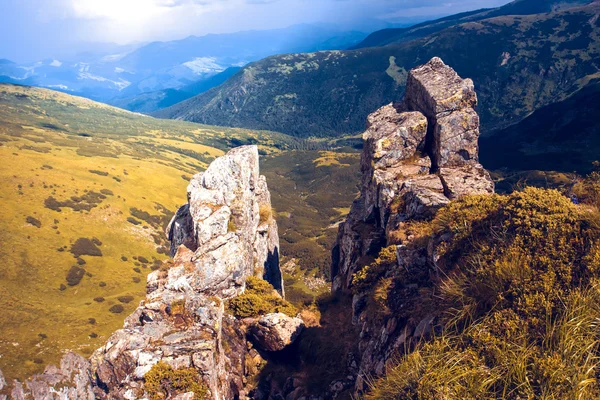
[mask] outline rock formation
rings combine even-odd
[[[437,57],[410,72],[403,103],[387,105],[369,116],[361,162],[361,194],[354,202],[346,221],[340,225],[337,241],[332,251],[332,290],[342,298],[352,297],[352,323],[359,328],[357,352],[348,356],[343,379],[332,382],[325,393],[309,393],[310,382],[302,382],[302,371],[296,376],[289,376],[284,387],[271,386],[269,375],[250,394],[245,386],[249,376],[258,373],[269,353],[281,350],[296,340],[303,328],[303,320],[278,313],[240,320],[226,312],[224,302],[245,292],[247,279],[254,275],[267,280],[283,295],[283,285],[279,262],[277,226],[272,216],[270,198],[265,179],[259,175],[257,146],[240,146],[213,162],[206,171],[193,177],[188,187],[188,203],[178,210],[167,229],[173,259],[148,276],[147,297],[119,330],[88,360],[72,354],[65,356],[60,368],[48,367],[43,374],[12,386],[12,398],[17,399],[138,399],[148,395],[144,380],[155,367],[192,372],[214,400],[257,398],[320,399],[336,398],[354,388],[359,392],[365,388],[366,377],[383,375],[388,361],[400,352],[439,329],[437,310],[424,304],[427,291],[445,260],[439,250],[447,237],[418,237],[410,231],[415,224],[427,224],[441,207],[464,195],[493,193],[494,187],[489,175],[478,162],[479,119],[474,109],[477,99],[471,80],[461,78]],[[377,276],[388,282],[384,307],[393,307],[393,312],[381,312],[372,302],[374,290],[359,286],[355,279],[364,267],[385,258],[385,269]],[[167,397],[180,400],[193,398],[193,393],[177,391]],[[0,373],[0,400],[7,391]]]
[[[294,342],[304,327],[304,322],[299,318],[293,318],[281,313],[274,313],[265,315],[251,325],[249,330],[255,342],[264,350],[273,352],[282,350],[287,346]]]
[[[191,289],[228,298],[241,293],[244,289],[246,277],[252,275],[264,277],[283,295],[283,285],[281,273],[279,269],[279,241],[276,223],[271,214],[271,201],[265,178],[259,175],[258,152],[256,146],[243,146],[230,151],[227,156],[216,159],[205,172],[194,175],[188,187],[188,203],[179,209],[167,229],[167,234],[171,244],[171,255],[177,257],[176,253],[182,244],[193,253],[188,261],[194,266],[193,270],[183,274]]]
[[[35,376],[23,385],[19,383],[15,384],[11,392],[12,399],[42,399],[55,400],[72,399],[91,400],[95,399],[92,384],[93,380],[91,370],[91,365],[89,361],[82,357],[73,353],[68,353],[61,361],[60,368],[52,365],[48,366],[45,370],[43,374]],[[2,379],[0,379],[0,390],[2,390]]]
[[[362,183],[360,196],[354,202],[346,221],[340,225],[337,241],[332,252],[332,290],[353,294],[353,321],[362,328],[359,343],[361,361],[357,389],[363,388],[365,376],[383,374],[387,360],[412,339],[427,335],[432,329],[435,317],[429,314],[417,322],[392,316],[376,322],[367,314],[365,293],[353,289],[352,281],[356,273],[378,254],[382,248],[398,243],[396,249],[397,267],[423,274],[436,274],[431,270],[435,263],[435,246],[429,249],[411,245],[412,237],[408,234],[399,244],[397,235],[408,222],[431,219],[438,209],[455,199],[466,195],[493,193],[494,185],[489,175],[478,162],[479,119],[474,109],[477,99],[472,80],[460,78],[455,71],[438,58],[434,58],[426,64],[410,71],[404,102],[387,105],[369,116],[367,131],[363,134],[364,146],[361,158]],[[398,289],[411,290],[418,293],[418,287]]]
[[[247,276],[258,276],[267,280],[283,295],[283,286],[279,262],[279,242],[276,223],[272,216],[270,197],[264,177],[259,175],[257,146],[244,146],[232,150],[212,163],[206,171],[193,176],[188,188],[188,204],[180,208],[169,225],[167,233],[172,243],[173,259],[148,276],[146,298],[126,320],[123,328],[113,334],[103,346],[94,353],[89,361],[74,354],[65,355],[59,369],[50,365],[42,375],[35,376],[23,384],[16,381],[11,392],[14,399],[135,399],[145,397],[144,377],[159,361],[176,370],[191,369],[208,390],[212,399],[245,398],[244,385],[247,373],[246,358],[261,358],[247,340],[247,321],[241,322],[225,311],[225,301],[244,292]],[[264,317],[271,330],[262,336],[270,350],[278,350],[293,341],[301,326],[295,318],[280,318],[276,314]],[[180,393],[178,399],[191,398],[189,394]]]

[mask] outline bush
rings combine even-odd
[[[75,286],[79,284],[84,276],[86,271],[78,266],[72,266],[68,272],[66,278],[66,280],[69,286]]]
[[[528,188],[507,196],[471,196],[451,203],[439,211],[431,225],[437,253],[440,257],[436,264],[439,279],[433,281],[435,296],[431,304],[438,312],[444,332],[430,342],[417,345],[417,349],[388,367],[387,375],[373,383],[368,399],[408,398],[431,399],[478,399],[485,398],[522,399],[531,398],[554,399],[600,399],[600,386],[596,380],[600,372],[598,361],[600,346],[600,245],[596,244],[600,233],[598,209],[574,205],[568,198],[553,190]],[[379,279],[376,288],[386,281]]]
[[[158,362],[144,375],[144,389],[150,400],[160,400],[174,397],[179,394],[194,392],[194,400],[203,400],[209,398],[209,392],[207,387],[202,381],[197,371],[193,368],[176,370],[164,362]]]
[[[393,245],[382,249],[379,253],[377,258],[371,263],[365,266],[354,274],[352,281],[353,291],[356,293],[360,293],[369,289],[389,270],[393,269],[397,265],[396,246]]]
[[[227,305],[229,312],[238,318],[257,317],[261,315],[280,312],[292,317],[296,316],[297,310],[293,305],[280,297],[272,286],[266,281],[250,275],[246,282],[246,291],[241,295],[229,301]]]
[[[70,251],[76,258],[83,255],[96,256],[102,256],[102,253],[100,249],[93,240],[86,238],[78,238],[71,246]]]

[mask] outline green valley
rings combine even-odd
[[[58,360],[62,352],[69,348],[87,356],[107,339],[107,335],[122,326],[124,318],[134,310],[145,294],[146,275],[168,258],[168,245],[164,229],[177,208],[185,202],[185,189],[192,175],[205,169],[210,162],[229,148],[250,143],[259,143],[262,171],[268,178],[280,227],[284,260],[293,260],[285,279],[296,287],[289,294],[299,302],[310,302],[315,294],[329,289],[321,278],[326,267],[329,248],[336,231],[335,223],[342,219],[356,192],[357,153],[294,150],[303,147],[332,147],[327,143],[305,143],[277,133],[213,127],[178,121],[160,120],[49,90],[9,85],[0,85],[0,168],[2,211],[0,215],[0,256],[4,263],[0,271],[0,305],[3,309],[0,319],[0,366],[9,378],[27,376]],[[314,258],[303,258],[308,252]]]
[[[461,75],[473,78],[479,97],[479,110],[484,135],[489,136],[521,121],[537,109],[564,100],[583,87],[597,74],[600,51],[599,20],[600,5],[596,2],[586,5],[576,0],[570,4],[574,7],[541,14],[523,15],[504,15],[514,8],[485,11],[476,18],[473,13],[418,25],[413,34],[391,41],[390,45],[360,48],[350,51],[336,51],[276,56],[251,64],[222,85],[196,97],[156,113],[159,117],[183,119],[198,122],[274,130],[301,137],[317,136],[328,137],[362,131],[367,115],[379,107],[402,97],[408,70],[434,56],[440,56]],[[547,5],[533,7],[532,1],[510,3],[523,9],[521,13],[546,11]],[[424,34],[425,27],[432,28]]]

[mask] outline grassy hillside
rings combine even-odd
[[[600,120],[597,115],[600,108],[600,81],[595,79],[566,99],[539,109],[519,123],[501,131],[492,137],[482,139],[480,143],[480,160],[490,169],[506,167],[516,170],[532,169],[570,172],[577,171],[589,171],[592,167],[592,163],[600,158]]]
[[[477,10],[458,14],[432,21],[424,22],[408,28],[392,29],[387,29],[375,32],[368,36],[364,41],[353,47],[353,49],[372,47],[384,46],[395,43],[405,42],[426,36],[452,26],[468,22],[473,22],[500,16],[513,15],[528,15],[544,13],[584,5],[592,2],[592,0],[516,0],[498,8]]]
[[[548,14],[522,16],[504,16],[461,24],[413,41],[388,46],[340,52],[323,52],[272,57],[250,65],[222,85],[196,97],[159,112],[156,116],[208,123],[276,130],[297,136],[333,136],[362,130],[366,116],[380,106],[402,97],[408,70],[438,55],[462,76],[473,78],[480,100],[480,112],[484,132],[489,133],[520,121],[538,108],[563,99],[583,86],[587,77],[597,73],[600,56],[600,21],[597,17],[600,7],[598,3]]]
[[[292,150],[301,147],[322,147],[328,144],[306,144],[276,133],[212,127],[177,121],[159,120],[50,90],[8,85],[0,85],[0,189],[0,293],[0,367],[9,378],[26,376],[42,370],[46,364],[57,361],[62,351],[70,349],[89,355],[116,329],[144,296],[146,275],[167,257],[164,229],[174,211],[186,201],[186,187],[191,176],[230,148],[247,143],[260,143],[262,173],[267,175],[282,235],[282,255],[288,259],[301,255],[306,248],[326,255],[325,244],[336,229],[327,229],[340,219],[354,196],[358,158],[353,154]],[[290,291],[300,302],[325,288],[312,279],[320,265],[292,264],[286,277],[296,288]]]
[[[598,241],[600,235],[598,201],[599,176],[596,172],[574,189],[584,203],[575,205],[558,191],[530,188],[504,196],[472,196],[453,202],[438,212],[434,220],[419,227],[423,242],[444,236],[439,253],[438,273],[430,280],[418,274],[407,274],[403,268],[388,273],[374,285],[386,293],[378,296],[387,315],[420,317],[429,313],[435,314],[436,334],[406,346],[406,354],[389,363],[386,376],[373,382],[366,399],[599,399],[600,387],[598,383],[600,339],[598,324],[600,317],[600,263]],[[419,283],[419,294],[397,289]]]

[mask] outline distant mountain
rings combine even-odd
[[[542,107],[520,122],[498,132],[492,137],[480,139],[480,157],[485,166],[492,169],[506,167],[517,170],[547,170],[569,172],[577,171],[586,172],[591,170],[593,161],[600,160],[600,119],[597,114],[600,109],[600,78],[592,81],[564,100]]]
[[[327,25],[297,25],[285,29],[250,31],[227,34],[213,34],[199,37],[193,36],[180,40],[165,42],[155,42],[140,46],[117,47],[113,46],[100,46],[98,51],[79,53],[77,57],[67,60],[49,59],[27,64],[0,63],[0,74],[6,81],[50,88],[84,96],[95,100],[108,101],[115,98],[129,98],[145,93],[181,88],[207,79],[233,67],[239,67],[268,56],[276,54],[338,49],[345,49],[363,40],[368,33],[343,30]]]
[[[119,98],[109,102],[110,104],[128,110],[143,113],[148,113],[168,107],[205,92],[223,83],[237,72],[241,70],[241,67],[231,67],[218,74],[187,85],[178,89],[168,89],[141,94],[133,97],[123,98]]]
[[[363,131],[366,116],[379,107],[402,97],[408,70],[438,55],[462,76],[473,78],[479,97],[483,132],[487,135],[520,121],[537,109],[565,98],[582,87],[582,80],[597,73],[600,68],[600,2],[545,14],[513,16],[503,16],[458,24],[422,38],[385,46],[338,52],[325,52],[270,57],[250,65],[220,86],[155,114],[159,116],[212,124],[274,130],[297,136],[335,136]],[[524,0],[515,4],[528,1],[536,5],[538,0]]]
[[[393,29],[386,29],[375,32],[368,36],[365,40],[353,47],[355,49],[388,45],[394,43],[404,42],[426,36],[440,31],[448,27],[467,22],[472,22],[495,17],[510,15],[530,15],[551,12],[578,6],[590,3],[592,0],[516,0],[501,7],[493,9],[483,9],[462,13],[431,21],[424,22],[407,28]]]

